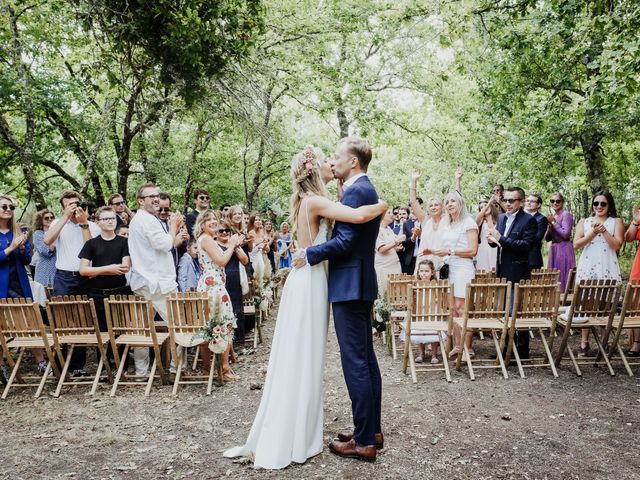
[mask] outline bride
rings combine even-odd
[[[315,265],[291,270],[284,287],[277,319],[262,398],[254,421],[245,445],[224,451],[224,456],[229,458],[253,455],[255,468],[281,469],[293,462],[302,463],[321,452],[323,448],[323,379],[329,312],[326,261]],[[352,223],[364,223],[382,215],[388,206],[383,202],[354,209],[328,199],[324,182],[331,179],[330,166],[320,149],[309,146],[293,157],[291,168],[292,189],[291,206],[292,223],[300,249],[328,241],[329,219]]]

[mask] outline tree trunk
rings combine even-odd
[[[601,146],[602,135],[597,132],[586,132],[581,135],[580,141],[586,166],[588,178],[592,194],[607,187],[607,183],[604,171],[604,163],[605,159],[604,152]]]

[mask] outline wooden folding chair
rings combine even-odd
[[[575,288],[575,284],[576,268],[571,269],[567,278],[566,287],[565,285],[565,290],[562,294],[561,305],[563,306],[567,306],[571,305]]]
[[[502,278],[484,279],[467,284],[464,315],[453,320],[461,329],[460,342],[458,346],[460,350],[456,360],[456,369],[461,370],[462,354],[464,352],[470,378],[475,381],[474,368],[474,363],[477,364],[475,368],[500,368],[505,379],[509,377],[502,354],[502,350],[507,335],[511,296],[511,283]],[[491,332],[496,352],[497,359],[471,359],[465,343],[465,332],[474,330],[487,330]],[[500,338],[497,337],[500,331]]]
[[[397,340],[401,330],[401,326],[407,316],[408,300],[408,291],[407,287],[417,280],[413,275],[405,274],[390,274],[388,277],[387,301],[394,308],[390,316],[388,328],[388,334],[390,342],[392,358],[397,360]]]
[[[549,367],[556,379],[558,376],[551,350],[546,338],[548,333],[552,346],[557,322],[560,297],[560,283],[550,284],[545,279],[525,280],[515,284],[514,300],[509,327],[508,345],[504,362],[508,365],[513,352],[519,370],[520,376],[525,379],[523,367]],[[545,352],[546,358],[542,358],[541,363],[531,358],[524,366],[515,346],[515,331],[527,331],[533,333],[534,329],[539,333]]]
[[[2,399],[6,398],[11,387],[26,387],[37,386],[35,397],[40,397],[52,369],[56,375],[55,382],[60,374],[51,346],[53,342],[53,336],[47,333],[42,318],[39,305],[31,299],[23,298],[2,298],[0,302],[0,355],[4,353],[11,371],[8,382],[2,394]],[[19,368],[26,349],[39,348],[44,350],[49,363],[42,376],[32,375],[20,375]],[[17,358],[13,356],[10,349],[18,348]],[[29,381],[36,379],[40,380],[35,383]]]
[[[582,280],[575,288],[572,301],[568,311],[558,317],[558,323],[564,330],[555,360],[556,366],[560,366],[563,355],[566,349],[578,376],[582,375],[579,364],[590,364],[597,365],[600,359],[603,358],[611,375],[615,374],[604,346],[598,335],[597,327],[605,328],[605,339],[611,329],[620,297],[622,285],[614,280]],[[587,357],[577,360],[572,351],[567,345],[572,327],[576,329],[589,328],[600,351],[596,357]],[[577,319],[581,319],[578,324]]]
[[[116,364],[118,369],[110,395],[114,396],[119,385],[145,385],[138,382],[120,382],[130,347],[148,347],[153,348],[155,355],[149,376],[146,383],[145,396],[149,395],[153,382],[156,377],[156,369],[159,369],[159,377],[163,384],[167,384],[167,374],[162,362],[160,349],[171,334],[156,332],[154,319],[155,311],[150,301],[138,296],[120,296],[111,296],[104,301],[110,340]],[[124,345],[124,350],[121,357],[118,351],[119,345]]]
[[[602,342],[606,345],[607,337],[612,333],[613,339],[609,349],[609,360],[614,360],[617,351],[629,377],[634,375],[630,365],[640,365],[640,359],[631,362],[620,345],[620,338],[623,330],[628,330],[636,328],[640,328],[640,281],[636,280],[626,286],[624,298],[621,311],[618,318],[613,323],[611,332],[605,332],[605,337]],[[634,332],[630,332],[632,340]]]
[[[46,304],[47,313],[52,331],[55,350],[60,360],[63,364],[63,369],[54,396],[59,397],[63,385],[93,385],[89,394],[94,395],[99,382],[103,367],[106,368],[108,382],[113,382],[113,377],[106,354],[106,346],[109,342],[109,332],[101,332],[98,323],[93,299],[89,299],[85,296],[58,296],[50,299]],[[75,346],[96,347],[99,353],[99,361],[95,375],[91,381],[81,379],[67,379],[68,372]],[[62,346],[68,346],[66,360],[63,352]]]
[[[558,269],[548,269],[543,268],[539,269],[533,269],[531,272],[531,281],[536,282],[547,284],[554,284],[559,282],[559,278],[560,272]]]
[[[445,371],[446,381],[452,382],[448,360],[449,346],[451,342],[453,293],[447,280],[425,282],[423,281],[407,286],[408,308],[405,323],[401,326],[405,332],[405,338],[402,370],[405,375],[409,366],[413,382],[417,384],[417,371]],[[411,341],[412,336],[420,338],[437,336],[441,351],[442,361],[441,365],[424,364],[416,366]]]
[[[210,319],[210,310],[209,297],[206,292],[186,292],[184,293],[171,293],[167,301],[169,333],[171,340],[170,344],[172,356],[175,365],[176,371],[172,394],[177,395],[179,385],[192,384],[207,384],[207,394],[211,395],[215,366],[215,356],[212,357],[208,376],[196,375],[189,375],[186,380],[181,380],[183,371],[183,360],[187,354],[188,347],[204,345],[206,349],[207,341],[198,335]]]
[[[253,347],[257,348],[258,343],[262,343],[263,339],[262,334],[262,310],[255,307],[254,301],[254,297],[249,295],[245,297],[243,304],[243,309],[245,317],[250,316],[254,316],[254,324]]]
[[[493,269],[489,270],[476,270],[474,280],[477,281],[485,279],[489,279],[496,278],[496,269]]]

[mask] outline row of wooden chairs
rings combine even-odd
[[[112,385],[110,395],[114,396],[119,385],[142,385],[130,380],[124,372],[125,362],[130,349],[136,347],[152,348],[154,352],[154,359],[146,385],[145,395],[149,395],[155,379],[159,378],[163,384],[168,383],[168,370],[162,360],[162,350],[165,349],[165,358],[171,356],[176,369],[173,391],[175,396],[180,385],[196,383],[207,383],[207,394],[211,393],[216,368],[215,360],[211,362],[209,373],[205,376],[193,375],[183,378],[183,359],[189,347],[202,345],[206,341],[199,335],[202,328],[208,321],[210,312],[209,299],[207,292],[172,293],[167,300],[168,322],[154,322],[155,311],[151,302],[139,296],[112,296],[104,300],[108,332],[100,331],[93,300],[78,296],[54,297],[47,301],[46,308],[49,325],[45,325],[38,304],[29,299],[0,299],[0,344],[11,370],[8,382],[3,391],[2,398],[6,398],[11,388],[37,386],[35,397],[40,396],[48,380],[57,383],[54,396],[59,396],[63,386],[92,384],[90,394],[94,395],[105,370],[107,379]],[[74,349],[79,346],[96,348],[98,359],[97,371],[91,380],[69,378],[68,371]],[[43,348],[48,361],[48,367],[41,377],[20,374],[19,369],[26,349]],[[117,372],[111,371],[107,357],[107,347],[110,343]],[[259,313],[255,323],[261,323],[261,311]],[[256,344],[259,334],[256,328]],[[11,352],[17,348],[16,356]],[[49,376],[52,370],[56,376]]]
[[[520,376],[524,377],[524,367],[548,367],[557,378],[557,369],[566,351],[577,374],[581,375],[579,365],[604,363],[611,374],[616,374],[611,363],[614,356],[618,355],[628,374],[633,375],[631,364],[618,343],[623,329],[640,327],[640,285],[636,283],[624,286],[614,281],[584,281],[576,285],[571,303],[561,316],[560,311],[560,285],[552,279],[535,278],[512,285],[504,280],[492,278],[477,279],[467,285],[465,310],[462,317],[455,318],[450,308],[452,304],[452,286],[446,281],[421,282],[404,278],[403,283],[408,309],[404,312],[395,312],[398,329],[404,329],[406,337],[403,355],[403,372],[410,368],[413,381],[417,381],[417,369],[444,370],[447,380],[451,382],[450,367],[447,356],[452,346],[453,324],[457,325],[462,332],[483,330],[491,335],[496,359],[472,359],[462,341],[458,348],[465,354],[457,356],[455,366],[459,370],[464,359],[471,379],[475,379],[474,368],[499,368],[504,377],[509,377],[506,368],[512,355],[515,359]],[[414,361],[409,338],[419,335],[437,335],[441,344],[443,366],[417,366]],[[590,328],[599,347],[596,357],[577,359],[567,345],[572,328]],[[539,334],[545,353],[544,358],[523,361],[514,347],[515,331],[528,331],[531,336]],[[558,350],[554,358],[552,351],[558,327],[563,330]],[[597,329],[603,330],[602,340]],[[394,301],[401,301],[398,294]],[[618,306],[621,312],[616,316]],[[614,338],[609,346],[609,338]]]

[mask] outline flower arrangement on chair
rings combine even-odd
[[[227,312],[223,313],[221,307],[221,302],[229,302],[230,300],[226,293],[221,297],[215,297],[210,300],[211,304],[211,311],[209,320],[202,328],[196,337],[201,338],[208,342],[208,346],[211,351],[216,354],[222,354],[233,341],[233,324],[235,320],[234,315]]]

